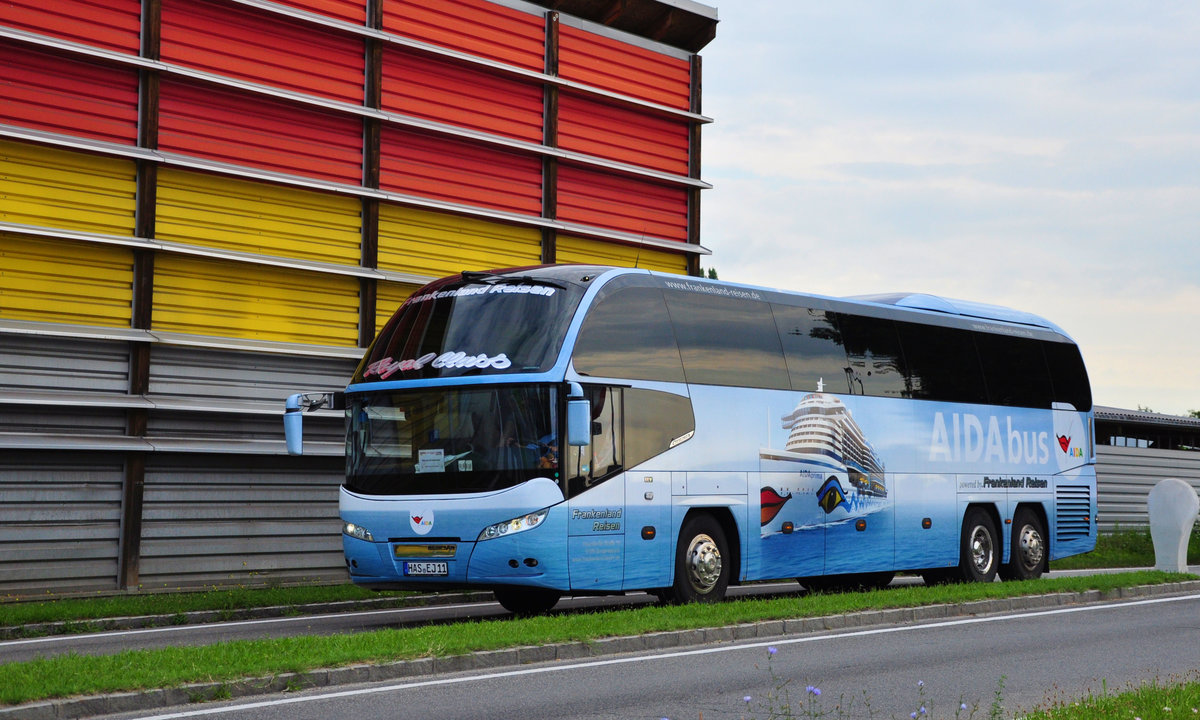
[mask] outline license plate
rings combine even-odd
[[[404,574],[407,576],[444,576],[448,575],[448,562],[426,562],[404,562]]]

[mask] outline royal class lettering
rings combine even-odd
[[[556,293],[556,288],[539,285],[511,284],[496,284],[481,286],[471,286],[442,291],[433,292],[410,297],[407,304],[414,304],[436,299],[457,298],[489,294],[513,294],[532,295],[549,297]]]
[[[952,413],[948,416],[938,411],[934,417],[931,435],[929,457],[930,462],[990,462],[1017,464],[1047,463],[1050,459],[1050,433],[1042,431],[1029,431],[1014,427],[1012,418],[1006,415],[1002,420],[994,415],[983,419],[971,413]]]
[[[440,369],[489,368],[504,370],[511,366],[511,360],[503,353],[491,356],[484,354],[472,355],[459,351],[450,351],[440,354],[428,353],[418,358],[396,361],[389,357],[370,363],[363,374],[364,379],[373,376],[386,379],[397,372],[421,369],[427,365]]]

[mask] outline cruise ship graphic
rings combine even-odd
[[[790,432],[783,450],[762,449],[761,456],[766,459],[801,462],[809,468],[826,473],[845,473],[846,480],[857,490],[858,496],[887,497],[883,463],[846,406],[836,397],[820,392],[804,395],[796,408],[782,417],[782,426]]]

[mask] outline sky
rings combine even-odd
[[[891,292],[920,292],[1011,307],[1041,315],[1065,329],[1081,347],[1098,405],[1183,415],[1200,404],[1200,2],[1019,2],[726,0],[704,2],[718,11],[717,36],[703,51],[703,113],[715,120],[702,130],[702,178],[715,187],[702,193],[701,243],[714,253],[700,260],[724,280],[837,296]]]

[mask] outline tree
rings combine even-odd
[[[1200,410],[1191,410],[1188,412],[1188,416],[1191,417],[1195,418],[1200,419]]]

